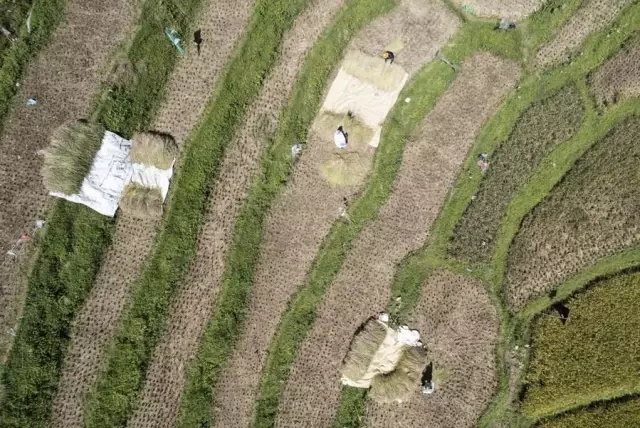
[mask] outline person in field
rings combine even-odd
[[[382,55],[385,61],[385,65],[387,61],[390,61],[390,64],[394,64],[393,63],[395,59],[395,55],[390,51],[384,51]]]
[[[347,135],[344,131],[342,126],[339,126],[335,132],[334,133],[334,142],[337,147],[341,149],[343,149],[347,147]]]

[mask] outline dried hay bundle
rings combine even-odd
[[[140,132],[133,135],[132,142],[132,148],[130,154],[130,158],[133,163],[140,163],[149,166],[154,166],[160,169],[169,169],[177,155],[178,151],[177,145],[171,136],[164,134],[149,132]]]
[[[421,375],[426,365],[426,353],[423,347],[410,347],[405,350],[396,367],[392,372],[384,374],[379,374],[372,379],[371,388],[369,395],[375,402],[388,404],[391,403],[399,403],[408,401],[417,390],[420,382]]]
[[[348,353],[344,361],[342,373],[344,378],[353,379],[360,379],[366,374],[371,363],[376,353],[385,339],[387,332],[387,328],[375,319],[371,319],[364,325],[359,333],[353,339]]]
[[[320,166],[320,170],[321,174],[326,181],[331,184],[338,187],[353,186],[362,183],[368,172],[370,167],[370,160],[356,153],[334,153],[331,158]]]
[[[404,69],[398,65],[394,64],[385,63],[384,59],[370,56],[364,53],[357,51],[349,51],[342,64],[344,71],[362,81],[373,85],[377,88],[384,91],[394,91],[401,87],[407,75]]]
[[[155,187],[153,188],[145,187],[138,184],[129,184],[124,188],[122,198],[119,204],[120,208],[126,213],[135,217],[142,218],[158,218],[162,215],[163,209],[163,200],[160,188]]]
[[[333,142],[333,136],[338,127],[342,126],[347,136],[348,145],[346,150],[364,150],[372,139],[375,131],[366,125],[357,117],[351,113],[339,114],[325,110],[319,116],[315,123],[314,127],[319,136],[324,140]]]
[[[100,124],[79,121],[74,123],[62,125],[53,132],[50,147],[44,151],[44,163],[41,171],[45,187],[50,191],[63,193],[69,195],[79,193],[83,181],[90,171],[94,158],[100,148],[105,131],[104,127]]]

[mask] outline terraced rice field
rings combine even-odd
[[[0,138],[0,249],[17,253],[0,258],[0,427],[112,427],[415,427],[427,423],[436,427],[551,427],[635,425],[637,413],[635,366],[638,245],[637,144],[640,112],[636,67],[640,5],[628,0],[545,1],[337,0],[149,0],[88,4],[62,0],[34,6],[31,33],[22,24],[18,39],[0,52],[0,99],[13,99]],[[47,147],[53,128],[85,117],[128,139],[137,130],[171,134],[180,151],[162,218],[146,221],[119,211],[113,220],[78,204],[50,200],[41,184],[39,150]],[[376,394],[340,384],[342,365],[357,327],[383,310],[390,314],[392,327],[405,324],[420,331],[436,392],[422,395],[419,382],[406,403],[378,404]],[[562,300],[571,311],[563,325],[549,306]],[[341,124],[347,132],[347,149],[335,148],[334,132]],[[495,30],[495,22],[502,16],[518,22],[516,30]],[[488,153],[488,169],[483,174],[477,163],[480,153]],[[30,3],[21,1],[16,20],[23,22]],[[392,66],[381,57],[384,50],[395,53]],[[34,234],[36,218],[47,222]]]

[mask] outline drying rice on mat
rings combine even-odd
[[[134,134],[132,140],[132,147],[130,153],[130,158],[132,163],[139,163],[148,166],[153,166],[159,169],[167,169],[171,167],[177,155],[178,151],[177,145],[172,137],[165,134],[149,132],[140,132]]]
[[[372,379],[371,388],[369,395],[370,398],[379,403],[389,404],[392,403],[400,403],[408,401],[411,397],[418,390],[422,373],[426,365],[426,352],[424,348],[420,347],[409,347],[402,355],[395,368],[392,372],[379,375]]]
[[[73,194],[79,191],[85,177],[90,171],[94,158],[101,145],[105,129],[102,125],[79,121],[63,125],[56,129],[52,134],[50,147],[44,150],[44,163],[41,171],[44,185],[49,191],[67,194]]]
[[[147,219],[158,218],[162,215],[163,209],[163,196],[160,187],[145,187],[139,184],[133,183],[126,186],[123,191],[123,195],[119,205],[122,211],[134,217]]]

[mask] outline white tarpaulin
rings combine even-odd
[[[113,217],[117,209],[124,187],[130,183],[137,183],[146,187],[160,187],[163,199],[167,196],[173,167],[164,170],[139,164],[132,164],[129,155],[132,143],[114,133],[106,131],[101,146],[94,159],[89,173],[84,179],[79,193],[72,195],[67,195],[57,192],[50,192],[51,196],[59,197],[75,203],[83,204],[104,215]]]

